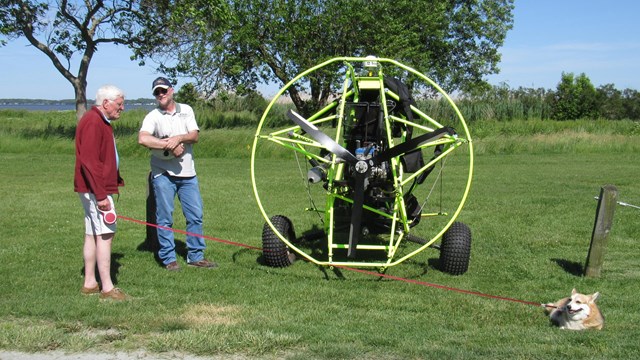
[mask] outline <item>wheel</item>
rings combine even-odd
[[[272,267],[288,267],[294,263],[296,256],[278,236],[269,225],[268,223],[264,223],[262,238],[263,246],[263,254],[265,265]],[[291,222],[287,217],[280,215],[276,215],[270,218],[270,220],[278,233],[282,234],[287,240],[291,242],[295,241],[295,233]]]
[[[471,243],[471,232],[468,226],[460,222],[454,222],[450,228],[445,232],[442,238],[442,242],[440,248],[440,267],[442,271],[454,275],[460,275],[465,273],[468,269],[470,259]]]

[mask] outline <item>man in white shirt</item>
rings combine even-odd
[[[174,200],[177,195],[182,207],[186,222],[187,265],[202,268],[216,268],[217,264],[204,258],[204,252],[206,245],[201,235],[203,231],[203,206],[196,174],[192,148],[199,138],[199,130],[193,110],[189,105],[178,103],[173,99],[174,89],[168,78],[160,77],[152,82],[152,91],[159,106],[147,114],[140,129],[138,142],[151,150],[151,178],[156,204],[156,218],[159,247],[158,256],[167,270],[176,271],[180,269],[176,256],[173,232],[165,228],[172,228],[173,222]]]

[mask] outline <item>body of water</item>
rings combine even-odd
[[[13,109],[17,110],[38,111],[75,111],[75,105],[63,104],[0,104],[0,109]],[[156,106],[153,104],[127,104],[125,101],[125,110],[141,109],[150,110],[154,109]]]

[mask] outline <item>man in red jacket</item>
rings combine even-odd
[[[119,159],[115,143],[111,121],[117,120],[124,109],[124,92],[113,85],[105,85],[98,89],[94,106],[83,115],[77,126],[75,138],[76,156],[74,183],[74,191],[78,193],[85,212],[85,234],[83,251],[84,263],[84,283],[81,293],[87,295],[100,293],[100,299],[125,300],[127,295],[114,285],[110,276],[111,258],[111,248],[116,229],[115,219],[104,216],[105,212],[114,211],[112,194],[118,194],[118,187],[125,185],[119,173]],[[98,283],[96,275],[96,264],[100,279],[101,289]]]

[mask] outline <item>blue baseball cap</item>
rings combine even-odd
[[[167,89],[173,86],[172,85],[171,83],[167,78],[163,77],[158,77],[153,81],[152,86],[152,92],[156,90],[158,88],[162,88]]]

